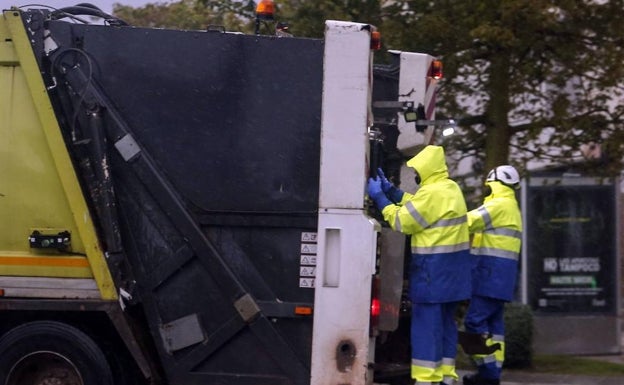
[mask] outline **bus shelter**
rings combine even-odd
[[[534,316],[534,352],[544,354],[620,354],[621,344],[619,293],[621,278],[619,259],[619,184],[617,179],[593,177],[575,173],[535,173],[523,181],[522,202],[524,224],[521,283],[522,300],[532,308]]]

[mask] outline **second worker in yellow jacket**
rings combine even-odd
[[[522,235],[522,217],[514,192],[519,186],[519,175],[513,166],[503,165],[495,168],[489,172],[485,184],[492,190],[481,206],[474,210],[468,212],[468,223],[470,232],[473,236],[471,251],[473,262],[473,294],[465,318],[464,324],[466,332],[484,336],[485,343],[492,346],[498,344],[499,348],[490,354],[475,354],[471,356],[477,365],[478,370],[475,374],[464,376],[463,385],[499,385],[505,350],[504,335],[504,304],[513,299],[518,270],[518,264]]]

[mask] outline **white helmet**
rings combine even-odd
[[[494,181],[498,181],[507,186],[514,188],[518,187],[520,180],[519,175],[517,171],[513,166],[507,165],[501,165],[491,170],[488,174],[486,180],[488,182]]]

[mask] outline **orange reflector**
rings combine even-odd
[[[378,31],[373,31],[372,30],[371,35],[370,49],[375,50],[380,50],[381,48],[381,33]]]
[[[273,20],[274,14],[274,4],[272,0],[261,0],[258,4],[256,8],[256,17],[267,20]]]
[[[441,79],[443,77],[442,62],[439,60],[434,60],[431,64],[429,76],[437,80]]]
[[[312,315],[312,307],[296,306],[295,309],[295,314],[298,315]]]
[[[4,289],[0,289],[0,296],[4,296],[5,294],[5,293]]]

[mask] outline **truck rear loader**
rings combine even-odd
[[[56,383],[75,385],[175,384],[288,385],[370,384],[383,376],[384,368],[397,367],[387,352],[403,352],[409,338],[391,338],[398,329],[401,307],[404,238],[383,228],[367,201],[365,187],[369,174],[381,166],[398,181],[403,160],[431,138],[433,126],[415,127],[413,116],[426,122],[433,119],[436,81],[434,58],[424,54],[392,51],[390,64],[374,65],[371,45],[377,32],[372,25],[327,20],[324,39],[239,34],[212,29],[193,31],[133,27],[90,6],[83,4],[59,10],[13,8],[4,10],[0,22],[0,213],[3,223],[0,235],[0,385],[25,385]],[[104,25],[84,22],[94,15],[106,19]]]

